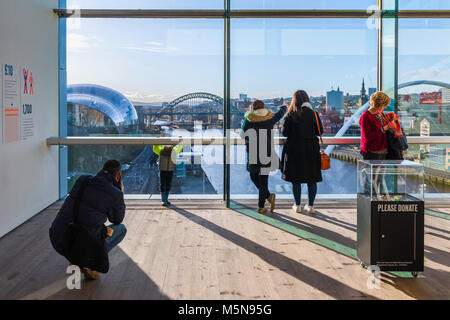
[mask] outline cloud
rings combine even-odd
[[[445,58],[439,61],[433,65],[427,68],[421,68],[413,70],[400,73],[400,77],[405,78],[409,81],[420,80],[435,80],[440,81],[438,80],[444,81],[450,78],[450,56],[449,58]]]
[[[180,95],[169,95],[157,94],[153,94],[138,92],[125,91],[121,91],[121,93],[131,101],[134,102],[168,102],[173,100],[175,99]]]
[[[422,78],[427,79],[435,79],[442,78],[448,75],[449,74],[449,70],[439,70],[433,69],[435,70],[422,68],[418,70],[418,73]]]
[[[159,53],[170,53],[179,50],[177,47],[169,46],[165,47],[161,47],[164,45],[162,43],[152,42],[146,42],[147,46],[127,46],[119,47],[122,49],[136,51],[148,52]]]
[[[349,74],[351,75],[345,75],[344,78],[347,79],[355,79],[355,75],[353,74]]]
[[[80,34],[74,33],[68,33],[67,36],[67,51],[73,53],[79,53],[88,52],[89,49],[96,47],[98,47],[98,44],[99,40],[95,37],[91,37]]]
[[[162,42],[150,41],[149,42],[145,42],[146,45],[157,46],[163,46],[163,43]]]

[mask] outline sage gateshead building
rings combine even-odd
[[[0,125],[0,252],[0,299],[99,300],[159,299],[188,300],[369,300],[450,299],[449,257],[450,195],[450,0],[197,0],[114,0],[1,0],[0,9],[1,120]],[[48,231],[66,210],[76,212],[65,220],[66,227],[85,223],[86,231],[108,226],[99,243],[106,252],[109,272],[69,257],[68,251],[56,250]],[[248,127],[272,129],[271,159],[278,165],[268,174],[253,170],[247,153],[253,148],[246,132]],[[385,137],[387,148],[370,150],[378,160],[369,160],[364,146],[368,134]],[[293,139],[287,126],[296,109],[304,110],[302,126],[292,124],[302,134]],[[385,95],[384,118],[375,110],[382,91]],[[294,179],[286,168],[307,172],[308,178]],[[398,158],[386,159],[386,149],[400,148]],[[370,132],[364,123],[371,116],[378,127]],[[172,150],[171,165],[163,166],[166,150]],[[320,156],[330,159],[330,168],[320,167]],[[303,132],[309,125],[314,131],[306,138]],[[114,175],[106,164],[115,163]],[[92,179],[81,189],[82,179]]]

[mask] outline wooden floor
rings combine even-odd
[[[173,201],[173,209],[162,208],[157,201],[137,201],[127,201],[127,210],[125,224],[128,230],[125,240],[110,253],[111,270],[96,281],[82,281],[80,290],[68,290],[66,286],[68,263],[52,249],[48,236],[48,229],[62,202],[56,203],[4,237],[0,239],[0,299],[450,299],[450,221],[444,218],[426,215],[425,254],[425,270],[423,278],[401,278],[388,273],[382,273],[380,289],[369,289],[367,283],[369,275],[356,260],[232,209],[225,209],[219,201]],[[334,206],[318,203],[316,216],[293,214],[287,201],[282,203],[273,215],[267,215],[286,225],[312,233],[351,248],[356,248],[356,207],[347,204],[338,209]],[[435,210],[450,214],[449,208],[436,208]]]

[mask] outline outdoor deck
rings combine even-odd
[[[245,205],[254,205],[255,201],[234,202],[232,209],[225,209],[220,201],[173,201],[174,207],[170,209],[161,207],[158,201],[129,200],[125,222],[128,232],[126,238],[110,255],[110,272],[93,281],[82,280],[82,290],[68,290],[66,286],[68,262],[51,248],[47,231],[62,202],[57,202],[0,240],[0,299],[450,299],[450,207],[446,205],[434,205],[425,217],[425,271],[421,278],[412,278],[407,274],[398,275],[382,272],[380,289],[369,289],[367,283],[369,274],[356,259],[356,209],[354,201],[318,201],[316,215],[294,214],[288,201],[280,201],[275,213],[260,216]]]

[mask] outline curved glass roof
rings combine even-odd
[[[112,89],[98,85],[90,84],[73,84],[67,86],[67,103],[82,105],[96,110],[108,116],[115,124],[119,128],[125,126],[129,126],[137,124],[138,117],[135,109],[131,102],[122,94]]]

